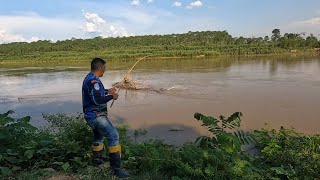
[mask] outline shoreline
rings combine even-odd
[[[320,52],[313,50],[310,53],[310,49],[309,51],[301,52],[289,52],[279,53],[261,54],[257,54],[235,55],[226,55],[222,54],[222,55],[207,56],[203,55],[191,56],[151,56],[144,59],[149,60],[168,60],[173,59],[171,60],[178,59],[205,59],[226,58],[230,58],[234,57],[236,58],[257,57],[305,57],[303,56],[312,57],[320,57]],[[23,64],[31,64],[38,63],[42,64],[63,63],[81,63],[85,62],[90,61],[90,58],[85,60],[81,59],[73,60],[68,59],[68,57],[64,57],[61,59],[54,60],[50,59],[50,61],[46,60],[18,60],[13,61],[9,60],[0,60],[0,65],[4,65]],[[139,56],[140,57],[124,58],[105,58],[102,54],[102,58],[109,59],[109,61],[135,61],[139,58],[142,58]]]

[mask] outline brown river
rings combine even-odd
[[[235,112],[239,111],[243,113],[241,129],[250,130],[262,128],[277,128],[281,126],[294,128],[299,132],[314,134],[320,134],[320,120],[319,116],[320,104],[320,57],[285,57],[271,56],[269,57],[238,57],[203,59],[145,60],[140,62],[131,73],[132,77],[155,89],[165,90],[160,93],[153,91],[131,91],[121,90],[119,98],[109,110],[110,118],[114,124],[126,124],[131,129],[146,129],[148,134],[144,137],[162,139],[170,143],[179,144],[189,141],[194,141],[199,135],[208,135],[207,131],[192,116],[197,112],[217,117],[221,115],[228,116]],[[89,71],[89,62],[69,64],[40,64],[0,65],[0,113],[13,109],[16,113],[12,116],[19,117],[30,115],[32,119],[31,123],[36,126],[45,125],[45,121],[42,117],[43,113],[55,114],[62,113],[74,115],[82,112],[81,100],[81,88],[83,79]],[[102,80],[106,88],[121,80],[126,71],[133,65],[135,61],[107,62],[107,70]]]

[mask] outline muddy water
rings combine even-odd
[[[109,111],[111,120],[116,124],[126,123],[132,129],[145,128],[148,132],[147,137],[165,139],[168,143],[180,144],[187,141],[193,141],[195,137],[208,134],[192,116],[196,112],[216,116],[222,114],[227,116],[237,111],[244,113],[242,128],[248,130],[266,127],[277,128],[281,126],[294,127],[297,131],[307,133],[320,133],[320,120],[318,114],[320,107],[320,58],[292,57],[274,57],[252,58],[202,59],[159,60],[148,60],[139,63],[132,73],[134,79],[139,80],[155,89],[165,89],[162,94],[152,91],[129,91],[121,90],[119,99]],[[16,117],[31,115],[33,125],[40,126],[45,124],[41,113],[59,113],[76,114],[82,110],[81,103],[81,89],[82,81],[88,70],[88,62],[83,64],[61,65],[54,66],[36,65],[0,66],[0,111],[4,112],[11,109],[17,112]],[[108,62],[108,68],[102,80],[106,87],[110,87],[114,83],[120,81],[125,72],[135,61]]]

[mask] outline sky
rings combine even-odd
[[[0,0],[0,43],[4,43],[24,41],[28,42],[40,40],[49,40],[54,41],[75,38],[90,38],[99,36],[108,37],[182,33],[190,31],[214,31],[225,30],[234,36],[254,37],[270,35],[273,29],[278,28],[282,33],[287,32],[313,34],[319,37],[320,31],[320,0],[71,0]]]

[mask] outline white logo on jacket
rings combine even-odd
[[[100,89],[100,85],[97,83],[95,83],[94,86],[95,89],[98,90]]]

